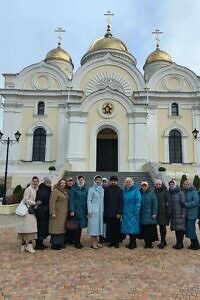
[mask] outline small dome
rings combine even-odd
[[[46,62],[52,60],[62,60],[71,64],[73,64],[72,61],[72,60],[69,54],[58,45],[58,47],[49,51],[46,56],[45,61]]]
[[[167,62],[172,63],[172,61],[170,55],[166,52],[158,48],[150,54],[147,58],[145,64],[146,65],[150,63],[159,61],[163,61]]]
[[[104,37],[102,37],[94,41],[90,47],[88,51],[88,52],[97,51],[95,50],[111,49],[124,51],[128,52],[128,50],[126,46],[122,41],[117,38],[113,37],[111,31],[110,32],[110,27],[108,24],[107,31],[107,32]]]

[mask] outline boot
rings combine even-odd
[[[192,251],[195,244],[195,240],[194,239],[190,239],[191,243],[189,247],[188,248],[188,249],[192,249]]]
[[[43,240],[40,240],[36,239],[36,243],[35,250],[43,250],[47,247],[43,245]]]
[[[136,238],[134,236],[130,236],[130,243],[127,248],[131,249],[135,249],[137,246],[136,242]]]
[[[99,249],[98,245],[97,244],[97,238],[98,237],[94,236],[92,238],[92,244],[91,248],[95,249]]]
[[[195,250],[199,250],[200,248],[200,247],[198,239],[194,239],[193,242],[194,240],[193,247],[190,249]]]
[[[26,251],[30,253],[35,253],[35,249],[34,251],[32,243],[28,243],[27,248],[26,246]]]
[[[167,242],[166,242],[165,238],[160,240],[162,241],[161,242],[158,246],[159,249],[162,249],[167,246]]]
[[[180,231],[175,231],[176,238],[177,242],[176,243],[173,247],[175,249],[182,249],[183,247],[183,243],[184,233],[181,229]]]
[[[150,249],[153,248],[152,243],[153,242],[147,242],[146,240],[144,247],[145,249],[149,249],[148,248]]]

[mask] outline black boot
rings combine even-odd
[[[35,250],[45,250],[46,248],[47,247],[43,245],[43,240],[38,240],[37,238],[36,243]]]
[[[181,231],[175,231],[177,243],[172,247],[175,249],[182,249],[183,247],[183,241],[184,235],[184,231],[180,230]]]
[[[198,239],[194,239],[193,242],[193,247],[189,249],[195,250],[199,250],[200,248],[199,242]]]
[[[192,251],[195,244],[195,239],[190,239],[191,243],[189,247],[188,248],[188,249],[192,249]]]
[[[164,237],[163,240],[161,237],[161,242],[158,246],[159,249],[162,249],[167,246],[167,243]]]
[[[53,250],[61,250],[62,249],[61,245],[53,244],[51,246],[52,251]]]
[[[136,241],[136,237],[135,239],[134,235],[130,235],[130,242],[128,246],[126,247],[130,249],[135,249],[137,246]]]

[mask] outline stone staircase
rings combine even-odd
[[[138,184],[140,186],[141,181],[147,181],[149,184],[150,188],[153,188],[153,183],[149,173],[145,172],[100,172],[102,171],[96,172],[92,172],[66,171],[64,174],[64,178],[71,177],[74,179],[76,179],[78,175],[82,175],[85,179],[86,183],[88,186],[92,186],[93,184],[93,178],[98,174],[109,179],[111,175],[116,175],[118,178],[118,183],[122,188],[124,180],[126,177],[130,177],[133,178],[134,182]]]

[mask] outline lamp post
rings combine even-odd
[[[194,139],[195,140],[196,140],[200,141],[200,137],[198,135],[199,131],[195,128],[192,132]]]
[[[2,139],[3,135],[4,135],[1,131],[0,129],[0,142],[5,145],[7,145],[6,158],[5,172],[4,183],[4,187],[3,200],[2,204],[4,205],[6,204],[6,200],[7,184],[7,178],[8,162],[9,150],[9,146],[15,143],[18,143],[20,139],[21,134],[18,130],[14,135],[15,135],[15,139],[10,139],[9,137],[6,139]]]

